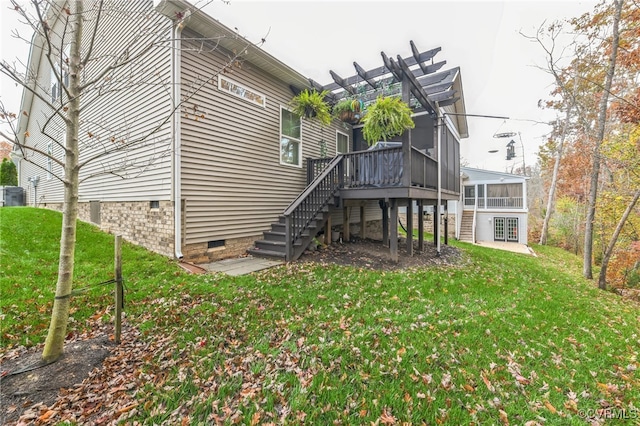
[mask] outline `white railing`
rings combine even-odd
[[[486,197],[486,207],[484,198],[478,198],[477,201],[473,198],[464,198],[464,207],[474,207],[474,209],[483,209],[487,208],[500,209],[523,209],[523,197]]]
[[[490,208],[506,208],[504,209],[513,208],[523,208],[523,197],[487,197],[487,207]]]

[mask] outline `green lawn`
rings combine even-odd
[[[169,260],[128,244],[123,247],[127,324],[141,331],[139,339],[158,350],[149,356],[144,373],[154,378],[146,386],[127,390],[140,404],[128,415],[145,423],[174,423],[201,424],[217,421],[246,424],[403,424],[588,424],[584,414],[596,415],[604,407],[628,420],[608,420],[613,424],[638,424],[640,393],[640,305],[596,289],[594,283],[580,278],[580,260],[556,248],[534,246],[538,258],[452,242],[465,252],[464,265],[397,272],[377,272],[354,268],[292,263],[246,277],[188,275]],[[1,340],[3,351],[20,344],[33,345],[44,341],[56,275],[60,214],[31,208],[1,208],[0,212],[1,298]],[[97,316],[111,322],[112,287],[94,285],[113,277],[113,237],[80,222],[76,258],[76,288],[89,289],[76,295],[70,333],[80,333]]]

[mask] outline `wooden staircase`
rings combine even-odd
[[[474,211],[470,210],[463,210],[461,222],[460,234],[459,237],[460,241],[471,242],[475,242],[473,232],[473,225]]]
[[[299,258],[326,223],[330,213],[330,206],[339,204],[338,193],[343,183],[344,174],[343,157],[339,154],[326,167],[289,206],[279,218],[277,222],[271,224],[271,230],[264,232],[263,239],[255,242],[255,247],[247,251],[254,256],[278,258],[290,261]]]

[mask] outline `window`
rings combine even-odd
[[[302,150],[301,135],[301,122],[300,117],[281,107],[280,128],[281,126],[280,145],[280,163],[294,166],[301,167]]]
[[[70,45],[67,45],[63,50],[62,57],[55,65],[50,72],[51,94],[51,101],[55,103],[57,101],[61,98],[63,91],[63,84],[65,87],[69,85],[69,75],[68,64],[70,53]],[[58,81],[57,75],[61,76],[62,82]]]
[[[349,139],[348,135],[337,131],[336,138],[336,153],[339,154],[345,153],[349,152]]]
[[[157,200],[153,200],[151,201],[150,202],[150,209],[159,209],[160,207],[159,201]]]
[[[55,72],[52,68],[50,72],[51,90],[51,100],[54,104],[60,97],[60,95],[61,89]]]
[[[47,161],[47,180],[48,180],[52,179],[52,168],[53,162],[52,158],[53,152],[53,144],[54,143],[50,142],[47,145],[47,156],[48,154]]]

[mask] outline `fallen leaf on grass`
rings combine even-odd
[[[494,392],[495,392],[495,389],[491,382],[486,376],[484,372],[481,375],[482,379],[489,391]]]
[[[557,414],[557,410],[549,401],[545,401],[544,404],[547,409],[553,414]]]
[[[379,420],[383,423],[382,424],[392,425],[396,424],[397,420],[394,416],[385,409],[381,415]]]
[[[509,425],[509,422],[507,413],[503,410],[499,410],[499,417],[502,424],[506,426]]]

